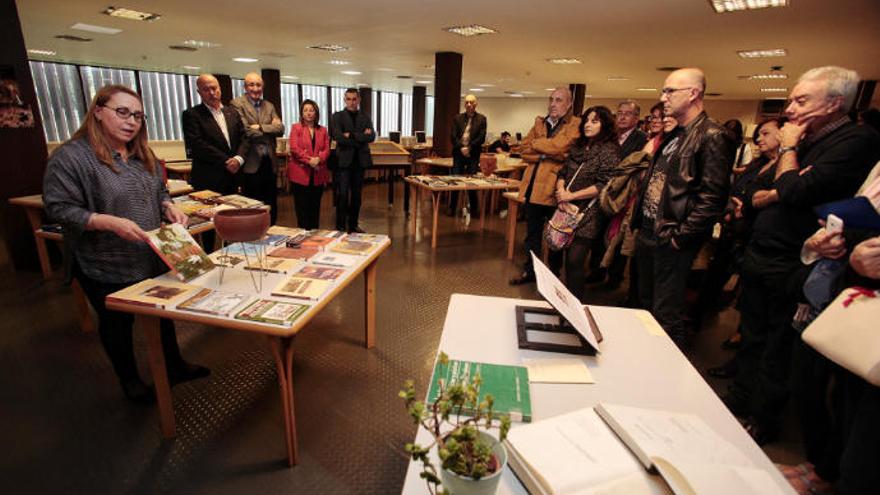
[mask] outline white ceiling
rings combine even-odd
[[[760,93],[759,87],[791,87],[799,74],[811,67],[836,63],[857,70],[865,79],[880,79],[880,44],[876,41],[880,19],[880,0],[792,0],[787,8],[716,15],[706,0],[419,0],[241,1],[130,0],[112,5],[161,14],[163,18],[150,24],[101,15],[111,0],[17,0],[27,48],[56,50],[55,57],[31,55],[34,59],[189,73],[181,65],[202,66],[201,72],[225,73],[237,78],[260,68],[279,68],[282,75],[299,76],[299,82],[348,86],[363,83],[382,90],[409,91],[416,80],[433,80],[434,52],[453,51],[464,54],[463,91],[490,83],[481,96],[503,96],[505,91],[527,92],[526,96],[545,94],[545,88],[574,82],[587,84],[587,93],[595,97],[652,97],[652,93],[637,91],[637,87],[661,87],[665,74],[655,69],[664,66],[697,66],[706,70],[710,92],[722,93],[722,99],[756,99],[783,94]],[[440,30],[445,26],[479,23],[499,30],[499,34],[465,38]],[[782,47],[790,53],[784,58],[745,60],[736,55],[737,50]],[[768,72],[771,65],[783,65],[789,80],[757,81],[740,80],[736,76]],[[220,43],[221,47],[189,52],[169,50],[189,38]],[[69,29],[78,22],[122,29],[117,35],[95,34]],[[333,54],[306,47],[322,43],[336,43],[352,47],[347,53]],[[545,62],[550,57],[577,57],[582,65],[562,66]],[[87,44],[53,38],[62,33],[94,38]],[[326,63],[333,58],[347,59],[352,65],[341,67]],[[230,61],[234,57],[260,58],[252,64]],[[341,70],[361,70],[361,76],[342,75]],[[609,81],[608,76],[625,76],[627,81]],[[411,80],[396,79],[398,75],[413,76]]]

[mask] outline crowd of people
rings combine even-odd
[[[738,274],[740,288],[737,307],[741,317],[738,333],[724,344],[738,349],[735,359],[709,371],[715,376],[734,379],[722,400],[760,445],[779,436],[789,398],[796,401],[808,462],[785,472],[803,494],[836,488],[842,493],[866,493],[880,484],[880,473],[866,463],[880,459],[880,390],[803,343],[798,334],[839,291],[851,286],[880,289],[880,230],[826,227],[813,208],[864,192],[876,209],[880,204],[880,137],[871,126],[872,113],[858,123],[849,116],[859,80],[857,73],[838,67],[822,67],[803,73],[792,91],[784,115],[759,122],[751,137],[758,153],[753,154],[738,120],[717,124],[704,110],[706,76],[697,68],[675,70],[665,80],[660,101],[651,108],[640,127],[641,108],[635,100],[620,101],[616,111],[596,105],[574,116],[570,89],[561,86],[550,94],[546,116],[539,116],[518,147],[526,166],[519,191],[527,223],[522,270],[509,283],[526,285],[536,279],[529,253],[541,253],[545,228],[560,208],[576,211],[578,220],[564,245],[552,246],[547,262],[576,296],[584,300],[587,283],[605,281],[613,287],[628,279],[627,305],[649,310],[675,343],[686,350],[693,330],[685,296],[694,261],[708,243],[713,251],[695,308],[711,308],[731,275]],[[169,198],[155,157],[148,146],[142,100],[132,89],[116,85],[99,89],[78,132],[50,157],[44,181],[44,201],[49,216],[64,225],[69,273],[78,280],[99,315],[99,334],[126,396],[136,402],[152,402],[152,390],[138,378],[132,347],[132,317],[105,309],[105,295],[165,271],[144,241],[147,232],[165,221],[186,223],[186,218]],[[224,194],[239,192],[271,206],[273,224],[277,215],[275,142],[286,130],[273,105],[263,98],[263,80],[253,72],[245,77],[245,94],[223,107],[217,78],[200,75],[196,86],[202,102],[182,113],[185,144],[192,161],[191,186]],[[290,127],[288,172],[300,228],[318,228],[322,192],[333,176],[337,230],[360,233],[359,217],[364,171],[372,165],[369,144],[377,138],[370,117],[360,110],[359,91],[347,89],[344,109],[331,115],[329,129],[320,125],[320,108],[312,99],[301,102],[299,122]],[[475,174],[486,135],[487,119],[477,112],[477,98],[470,94],[452,124],[453,173]],[[160,331],[172,384],[209,375],[209,369],[182,360],[171,321],[163,320]],[[509,132],[489,147],[494,151],[510,150]],[[470,210],[476,215],[476,197],[470,197]],[[204,240],[210,249],[215,242],[210,233]]]

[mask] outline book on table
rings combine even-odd
[[[328,237],[329,238],[337,239],[345,236],[345,232],[340,231],[336,230],[318,229],[314,229],[309,231],[309,235],[312,236]]]
[[[232,194],[223,196],[216,199],[218,202],[238,208],[255,208],[263,206],[263,202],[261,201],[236,194]]]
[[[319,236],[315,235],[311,235],[305,239],[300,242],[299,247],[310,249],[314,249],[319,251],[323,251],[331,244],[337,240],[331,237]]]
[[[296,272],[300,269],[305,262],[299,259],[279,258],[267,256],[261,260],[257,260],[249,263],[243,267],[247,270],[289,274]]]
[[[280,296],[311,300],[316,300],[325,294],[332,284],[332,282],[327,280],[322,280],[293,276],[279,283],[271,293],[275,296]]]
[[[304,313],[308,310],[309,306],[301,304],[291,303],[266,299],[257,299],[249,304],[242,310],[235,315],[235,319],[286,326],[294,322]]]
[[[340,268],[323,266],[305,265],[296,273],[297,277],[332,281],[337,279],[346,271]]]
[[[315,249],[296,247],[286,247],[282,246],[268,252],[269,256],[280,258],[288,258],[293,259],[308,260],[317,254],[319,251]]]
[[[164,225],[158,229],[147,232],[149,244],[178,279],[185,282],[189,281],[212,270],[215,265],[202,248],[182,225],[176,223]]]
[[[361,256],[330,252],[321,252],[310,258],[310,263],[314,264],[345,268],[357,265],[364,260]]]
[[[177,305],[176,309],[180,310],[207,314],[219,316],[229,316],[239,307],[251,299],[252,296],[245,294],[220,291],[204,288],[188,299]]]
[[[548,494],[583,493],[633,494],[653,493],[647,475],[649,471],[659,473],[675,495],[711,494],[728,495],[752,493],[773,494],[786,492],[766,471],[756,468],[747,457],[721,437],[697,415],[618,405],[601,404],[593,408],[586,408],[511,430],[506,441],[511,468],[531,493]]]
[[[170,308],[183,301],[201,289],[201,287],[169,280],[155,279],[147,279],[126,288],[108,295],[106,299],[110,302],[120,302],[162,308]]]
[[[210,206],[200,201],[191,199],[187,199],[183,198],[175,198],[173,201],[175,205],[186,215],[192,215],[196,212],[210,207]]]
[[[288,237],[293,237],[306,232],[306,230],[298,228],[289,227],[274,225],[267,230],[267,234],[273,234],[284,235]]]
[[[212,202],[222,195],[218,193],[210,190],[200,190],[202,191],[191,192],[188,196],[192,199],[204,202]]]
[[[227,251],[226,249],[221,249],[210,254],[209,257],[217,266],[232,267],[245,265],[247,261],[246,257],[241,253]]]
[[[234,209],[235,207],[230,205],[224,204],[216,204],[216,205],[201,209],[194,212],[193,215],[208,219],[213,219],[217,212],[228,209]]]
[[[437,362],[435,366],[428,395],[428,403],[434,403],[440,392],[440,384],[441,380],[447,385],[453,382],[462,381],[468,382],[471,376],[480,374],[482,382],[479,393],[479,402],[489,393],[494,397],[494,403],[493,410],[496,416],[508,413],[513,421],[527,422],[531,421],[531,401],[529,387],[528,372],[525,367],[465,361],[450,359],[447,364]],[[474,412],[471,410],[464,410],[466,415]]]
[[[373,242],[351,241],[345,239],[330,248],[330,251],[346,254],[365,255],[377,246]]]
[[[356,233],[349,233],[345,238],[345,240],[352,241],[366,242],[375,243],[380,243],[386,236],[378,234]]]

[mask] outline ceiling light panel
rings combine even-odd
[[[349,65],[350,63],[349,61],[336,59],[331,60],[326,63],[333,65],[337,65],[341,66],[345,65]]]
[[[748,59],[755,58],[762,58],[783,57],[787,55],[787,50],[783,48],[778,48],[776,49],[765,49],[751,50],[737,51],[737,53],[740,57]]]
[[[582,64],[581,60],[577,58],[549,58],[545,61],[555,64],[565,65]]]
[[[39,49],[27,49],[28,53],[36,55],[48,56],[52,56],[56,55],[56,52],[51,50]]]
[[[775,80],[786,79],[788,78],[787,74],[781,73],[770,73],[768,74],[756,74],[748,76],[748,80]]]
[[[160,14],[151,13],[138,11],[130,9],[111,6],[106,8],[103,13],[110,16],[117,17],[130,20],[152,22],[161,18]]]
[[[716,13],[723,13],[750,10],[758,10],[768,8],[786,7],[789,3],[788,0],[709,0],[710,4]]]
[[[363,72],[352,70],[344,70],[340,72],[343,73],[341,74],[353,76],[356,75],[361,75],[362,73]]]
[[[309,46],[308,48],[325,51],[332,52],[343,52],[350,51],[351,47],[338,44],[320,44],[318,45]]]
[[[627,81],[630,79],[629,78],[621,76],[608,76],[607,79],[609,81]]]
[[[73,29],[95,33],[102,34],[114,35],[123,31],[120,29],[100,26],[82,23],[77,23],[69,27]]]
[[[216,43],[208,41],[196,40],[190,39],[183,42],[184,45],[191,46],[197,48],[214,48],[222,46],[220,43]]]
[[[246,57],[238,57],[231,59],[236,62],[247,63],[254,63],[259,61],[259,59]]]
[[[499,32],[492,28],[476,24],[470,24],[472,25],[455,26],[443,28],[444,31],[466,37],[485,35],[490,34],[496,34]]]
[[[656,92],[657,90],[657,88],[643,87],[641,87],[636,89],[636,90],[642,92]]]
[[[788,88],[761,88],[760,92],[788,92]]]
[[[202,66],[184,65],[180,67],[187,70],[200,70]]]

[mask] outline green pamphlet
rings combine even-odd
[[[454,360],[450,359],[446,366],[438,362],[435,367],[428,396],[428,403],[433,403],[439,394],[439,380],[445,380],[446,384],[451,381],[468,380],[474,374],[479,373],[482,379],[482,384],[480,388],[480,401],[488,394],[492,395],[494,399],[493,410],[496,416],[503,414],[509,414],[512,421],[531,422],[531,405],[528,374],[527,368],[520,366],[501,365]]]

